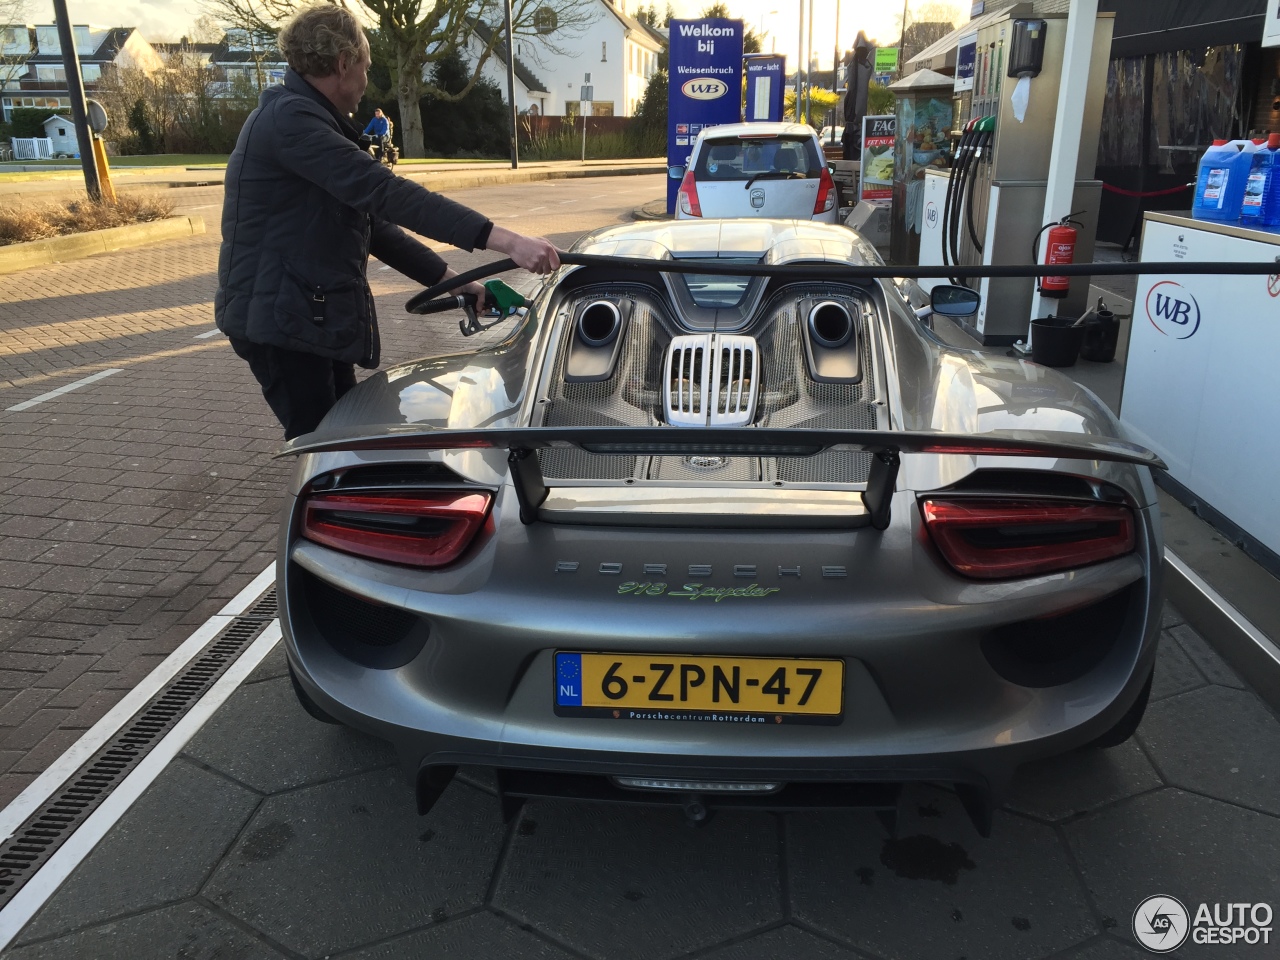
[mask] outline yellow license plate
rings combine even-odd
[[[792,722],[832,722],[843,714],[843,660],[819,659],[616,654],[560,651],[555,654],[555,705],[557,714],[568,716],[600,716],[627,719],[685,720],[773,723]]]

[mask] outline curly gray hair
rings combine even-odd
[[[358,21],[348,10],[330,3],[321,3],[301,9],[282,28],[278,37],[278,45],[288,64],[299,74],[318,77],[329,76],[337,70],[340,57],[344,54],[356,61],[369,50],[368,41]]]

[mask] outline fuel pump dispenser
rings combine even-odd
[[[1066,14],[1032,16],[1032,4],[1019,4],[1009,9],[975,18],[970,25],[976,35],[971,70],[956,79],[955,101],[958,114],[951,134],[957,145],[951,170],[925,170],[920,264],[938,266],[1032,263],[1037,232],[1073,230],[1071,249],[1074,262],[1091,262],[1102,185],[1094,176],[1114,16],[1103,12],[1094,22],[1094,34],[1074,195],[1071,223],[1043,225],[1042,221],[1066,35]],[[985,278],[961,282],[982,293],[982,305],[973,317],[957,321],[983,344],[1011,344],[1026,337],[1036,285],[1031,278]],[[1078,277],[1047,288],[1054,295],[1062,294],[1059,315],[1079,315],[1087,309],[1088,278]],[[1049,237],[1050,255],[1059,257],[1066,248],[1064,235]]]

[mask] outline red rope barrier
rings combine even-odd
[[[1186,184],[1166,189],[1151,191],[1132,191],[1103,182],[1102,186],[1105,191],[1128,197],[1143,198],[1171,195],[1193,188],[1194,184]]]

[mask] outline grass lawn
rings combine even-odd
[[[473,158],[405,158],[399,158],[398,164],[419,165],[467,163],[471,164],[480,163],[487,163],[502,164],[509,163],[510,160],[486,158],[479,159]]]
[[[226,165],[227,155],[173,154],[167,155],[118,156],[109,157],[109,164],[113,167],[141,167],[203,165],[205,164]],[[79,160],[75,158],[58,159],[35,161],[8,161],[0,164],[0,171],[19,166],[74,166],[79,164]]]

